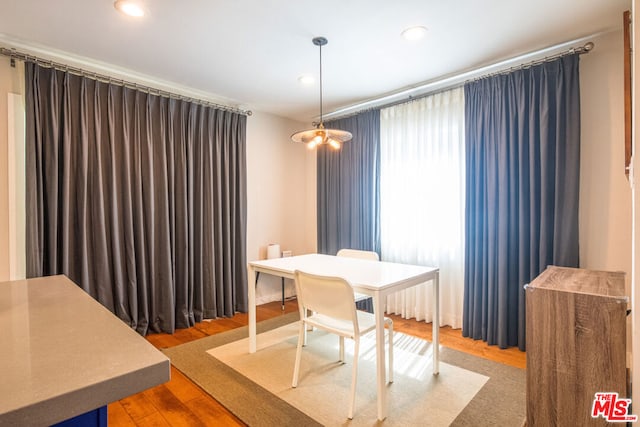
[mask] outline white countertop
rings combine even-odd
[[[82,414],[167,381],[170,377],[170,364],[169,359],[65,276],[48,277],[0,283],[0,425],[49,425]]]

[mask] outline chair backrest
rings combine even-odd
[[[310,310],[333,318],[350,321],[354,321],[357,328],[357,315],[355,310],[354,291],[350,284],[344,279],[337,277],[323,276],[311,274],[300,271],[295,271],[295,281],[299,308],[302,314],[306,310]]]
[[[345,257],[365,259],[379,261],[379,257],[377,253],[372,251],[359,250],[351,249],[340,249],[336,255],[340,257]]]

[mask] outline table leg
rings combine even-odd
[[[378,420],[382,421],[386,418],[387,412],[386,376],[384,325],[384,303],[380,295],[376,295],[373,297],[374,309],[374,314],[376,321],[376,357],[377,379],[377,408]]]
[[[438,376],[439,372],[439,272],[436,272],[435,276],[433,280],[433,310],[432,333],[433,359],[433,374]]]
[[[285,279],[283,276],[281,279],[282,297],[282,309],[284,312],[285,308]]]
[[[248,316],[249,338],[249,353],[255,353],[257,345],[256,334],[256,285],[255,287],[256,279],[256,273],[252,266],[248,265],[247,269],[248,273],[247,277],[248,281]]]

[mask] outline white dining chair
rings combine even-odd
[[[336,256],[341,257],[345,257],[379,261],[379,256],[377,252],[371,251],[342,248],[337,252]],[[371,297],[367,295],[362,294],[355,292],[355,299],[356,303],[370,299]],[[368,303],[368,305],[362,305],[361,308],[370,311],[368,307],[372,307],[372,303]]]
[[[375,318],[373,314],[355,309],[354,292],[352,286],[344,279],[336,277],[322,276],[296,271],[295,276],[295,283],[298,299],[298,305],[300,313],[300,323],[292,385],[295,389],[298,385],[303,344],[308,326],[314,327],[335,334],[339,336],[339,360],[344,363],[344,338],[354,339],[354,350],[350,401],[348,413],[348,418],[352,420],[354,411],[358,360],[359,356],[360,337],[366,333],[375,329]],[[387,328],[389,340],[387,378],[389,383],[393,381],[393,321],[385,316],[384,321]]]
[[[342,248],[337,252],[336,256],[343,257],[366,259],[370,260],[379,261],[379,257],[377,253],[373,251],[359,250]]]

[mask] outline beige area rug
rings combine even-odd
[[[247,354],[248,338],[208,350],[209,354],[324,425],[340,425],[346,422],[350,392],[353,355],[353,341],[347,340],[345,344],[345,364],[338,362],[338,337],[318,330],[308,333],[308,344],[303,350],[300,384],[294,389],[291,385],[299,321],[258,335],[259,349],[255,354]],[[396,332],[394,347],[394,383],[387,385],[388,411],[385,426],[449,426],[487,381],[489,377],[445,363],[440,365],[440,376],[432,375],[432,350],[430,342]],[[366,426],[375,424],[377,417],[375,343],[375,330],[361,338],[361,356],[359,360],[355,411],[353,420],[347,423],[353,426]]]
[[[376,422],[375,350],[372,339],[362,342],[354,420],[350,421],[346,418],[351,371],[351,349],[347,347],[346,364],[337,363],[337,338],[320,332],[310,333],[309,344],[304,350],[299,387],[292,390],[291,383],[297,328],[297,312],[258,324],[260,350],[254,354],[247,354],[247,328],[241,328],[164,350],[175,366],[247,424],[258,426],[364,425],[448,426],[522,426],[525,415],[525,371],[506,366],[442,347],[439,377],[431,375],[431,344],[396,332],[394,382],[388,386],[389,414],[384,423]]]

